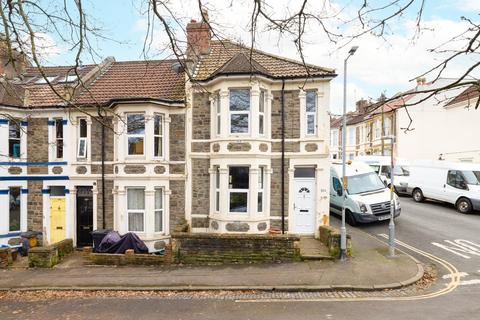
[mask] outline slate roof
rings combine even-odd
[[[211,79],[223,69],[223,74],[228,70],[231,74],[246,72],[245,65],[238,62],[245,61],[245,56],[250,61],[250,52],[251,48],[228,40],[213,40],[211,43],[211,53],[201,58],[196,68],[194,76],[195,80],[202,81]],[[251,66],[257,73],[261,73],[272,78],[304,78],[308,76],[324,77],[336,75],[335,70],[309,64],[305,65],[301,62],[281,57],[261,51],[257,49],[253,49],[251,56],[253,61],[247,65],[249,70]]]

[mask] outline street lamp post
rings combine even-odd
[[[343,194],[342,215],[342,222],[340,230],[341,235],[340,252],[340,261],[346,261],[347,257],[346,250],[346,245],[347,239],[345,221],[345,215],[346,195],[348,182],[346,176],[346,117],[347,101],[346,103],[347,91],[347,62],[350,57],[355,53],[359,46],[352,46],[348,53],[348,55],[344,61],[344,79],[343,106],[342,143],[342,168],[343,186],[344,190]]]
[[[395,211],[394,188],[394,150],[395,137],[392,135],[388,138],[390,139],[391,153],[391,162],[390,185],[390,211],[389,234],[389,256],[393,258],[395,255],[395,228],[394,217]]]

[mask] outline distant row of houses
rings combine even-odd
[[[480,123],[480,109],[475,110],[476,102],[479,98],[480,89],[479,85],[468,85],[441,92],[431,96],[425,91],[445,86],[454,81],[454,79],[441,78],[434,82],[428,82],[423,78],[417,80],[416,87],[403,93],[398,94],[396,99],[389,99],[386,103],[380,99],[376,102],[361,100],[356,103],[356,110],[347,114],[346,143],[346,159],[352,159],[358,156],[371,155],[390,155],[392,151],[391,136],[396,137],[393,150],[396,157],[412,160],[419,159],[436,159],[467,162],[480,162],[480,139],[478,139],[478,127]],[[340,159],[342,154],[342,116],[331,115],[330,155],[332,159]]]

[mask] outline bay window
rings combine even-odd
[[[9,232],[16,232],[20,231],[21,208],[21,187],[10,187],[9,190]]]
[[[18,122],[13,121],[9,121],[9,156],[15,158],[19,158],[20,156],[20,148],[21,140],[20,123]]]
[[[309,135],[315,135],[316,131],[316,125],[317,119],[316,121],[317,107],[316,103],[317,99],[317,95],[315,91],[307,91],[306,94],[306,108],[305,112],[306,118],[306,134]]]
[[[55,135],[54,133],[55,141],[55,156],[58,160],[63,158],[63,119],[54,119],[54,125]]]
[[[128,155],[144,155],[145,126],[145,114],[127,114],[127,135],[128,151]]]
[[[163,157],[163,135],[164,137],[163,130],[163,115],[157,114],[154,117],[154,157]]]
[[[249,89],[231,89],[230,92],[229,106],[230,114],[230,133],[234,134],[241,133],[249,133],[250,101],[250,93]]]
[[[245,166],[230,166],[229,169],[229,211],[232,213],[247,213],[248,209],[249,182],[249,167]]]
[[[78,120],[78,141],[77,154],[77,158],[86,158],[87,156],[87,147],[88,143],[87,136],[87,120],[82,118]]]
[[[264,90],[260,91],[259,100],[259,134],[262,135],[264,134],[265,118],[265,99],[266,95]]]
[[[127,188],[127,208],[128,230],[130,232],[144,232],[145,228],[144,222],[145,220],[145,190],[142,188]]]
[[[219,166],[214,166],[215,174],[215,211],[218,212],[220,211],[220,173]]]
[[[216,96],[215,94],[214,102],[216,113],[216,131],[217,135],[220,135],[221,133],[221,112],[220,99],[218,93]]]
[[[390,118],[385,118],[384,125],[384,136],[390,136],[391,134],[391,122]]]
[[[161,188],[155,188],[155,196],[154,227],[154,232],[163,232],[164,230],[163,226],[164,218],[164,212],[163,189]]]
[[[259,213],[263,213],[264,211],[264,189],[265,179],[264,175],[265,171],[265,167],[261,166],[259,169],[258,182],[258,187],[257,206],[257,212]]]

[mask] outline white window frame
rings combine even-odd
[[[17,159],[21,158],[21,144],[22,130],[20,125],[20,121],[16,121],[18,122],[16,123],[10,119],[8,122],[8,156],[11,158]],[[18,157],[16,157],[10,154],[10,141],[13,140],[14,140],[18,142],[19,148],[19,152]],[[19,137],[17,138],[11,138],[10,135],[10,126],[15,126],[19,133]]]
[[[248,135],[250,134],[251,126],[251,115],[252,105],[251,96],[251,92],[250,88],[232,88],[230,89],[229,90],[229,103],[228,107],[229,113],[229,131],[231,135]],[[239,111],[231,111],[230,105],[231,91],[242,90],[249,91],[249,110],[247,111],[243,110]],[[245,113],[248,117],[248,122],[247,132],[232,132],[232,124],[231,126],[232,118],[231,120],[232,115],[241,115]]]
[[[154,232],[157,233],[165,233],[165,195],[164,188],[162,187],[155,187],[154,204]],[[157,225],[155,218],[157,214],[157,212],[160,212],[162,219],[161,228],[162,229],[158,231],[156,230],[155,229]],[[158,190],[161,194],[161,204],[162,204],[161,208],[157,208],[156,205],[156,193]]]
[[[126,152],[128,157],[140,157],[145,156],[146,132],[146,117],[145,113],[139,113],[133,112],[131,113],[126,113],[126,127],[127,125],[126,132],[126,148],[127,148]],[[130,115],[142,115],[144,118],[144,133],[142,134],[129,134],[128,131],[128,116],[132,116]],[[143,150],[142,154],[130,154],[129,151],[129,138],[143,138]]]
[[[259,97],[259,106],[258,111],[259,109],[258,120],[258,128],[259,132],[258,132],[260,136],[264,136],[265,134],[265,115],[266,101],[266,97],[267,95],[265,90],[260,90]],[[263,126],[261,124],[262,122]]]
[[[236,214],[243,215],[248,215],[249,213],[249,208],[250,188],[250,182],[251,184],[250,177],[250,167],[246,165],[236,165],[232,166],[229,166],[229,171],[231,167],[248,167],[249,185],[247,189],[238,189],[230,188],[230,180],[229,182],[228,195],[229,193],[228,204],[228,210],[229,214],[236,215]],[[233,193],[246,193],[247,197],[245,198],[247,199],[246,204],[246,211],[244,212],[234,212],[230,211],[231,201],[231,194]],[[228,179],[230,179],[230,171],[228,174]]]
[[[65,155],[64,144],[64,137],[65,129],[63,123],[64,119],[62,118],[55,118],[53,119],[54,123],[53,135],[54,143],[54,158],[57,159],[64,159]],[[62,126],[62,134],[61,138],[57,138],[57,124],[59,121],[61,128]],[[58,158],[59,146],[59,141],[61,141],[62,149],[62,156]]]
[[[215,212],[218,213],[220,212],[220,177],[220,170],[219,166],[214,166],[215,174],[215,191],[214,202],[215,200],[214,206]]]
[[[381,121],[377,119],[375,122],[375,139],[377,139],[381,138],[382,132],[382,128]]]
[[[8,189],[8,232],[19,232],[21,231],[22,211],[23,204],[21,203],[23,202],[22,195],[22,187],[20,186],[9,186]],[[18,188],[19,190],[20,205],[19,208],[19,229],[17,230],[10,230],[10,214],[11,216],[10,207],[10,197],[11,189],[14,188]]]
[[[88,144],[88,126],[87,119],[85,118],[79,118],[78,121],[77,136],[78,134],[77,153],[77,158],[84,159],[88,158],[87,157],[88,151],[87,152]],[[84,137],[81,136],[81,124],[83,120],[85,122],[86,130],[86,136]],[[84,144],[84,153],[80,154],[81,147],[82,141]]]
[[[258,181],[257,200],[256,205],[257,203],[257,213],[259,213],[263,214],[265,210],[265,166],[260,166],[259,168]],[[262,196],[262,201],[260,211],[259,208],[258,203],[260,193]]]
[[[216,115],[216,122],[215,124],[216,128],[216,132],[217,136],[221,135],[221,110],[220,99],[219,94],[216,94],[214,98],[214,103]]]
[[[127,232],[143,233],[146,229],[146,208],[145,210],[146,204],[146,199],[145,188],[141,187],[127,187],[126,190],[126,198],[125,196],[126,202],[126,210],[127,214],[126,217],[126,221],[127,227],[126,225]],[[144,209],[129,209],[128,206],[128,191],[131,190],[135,190],[142,190],[144,194]],[[134,231],[129,229],[129,217],[130,213],[142,213],[143,217],[143,228],[141,231],[139,230]]]
[[[317,131],[317,113],[318,107],[317,96],[317,92],[314,90],[307,90],[305,96],[305,134],[308,136],[312,136],[316,135]],[[308,102],[307,95],[310,93],[314,93],[315,97],[314,99],[315,105],[315,111],[308,111],[307,104],[307,100]],[[314,122],[314,128],[313,133],[309,133],[308,123],[308,119],[310,115],[311,117],[313,114]]]
[[[165,118],[164,114],[156,113],[154,114],[153,135],[153,157],[156,158],[164,158],[165,152],[165,143],[164,139],[165,135],[164,136],[165,124]],[[161,154],[159,155],[155,154],[155,138],[159,138],[161,145]],[[157,117],[160,117],[160,123],[161,129],[159,133],[155,133],[155,122]]]
[[[385,118],[384,123],[384,136],[390,136],[391,134],[391,122],[390,118],[386,117],[388,118]]]

